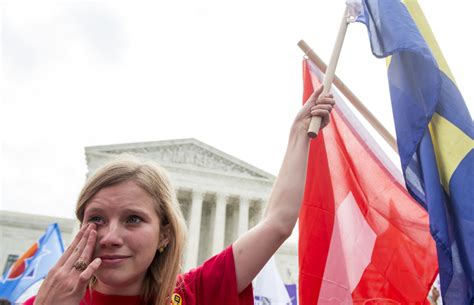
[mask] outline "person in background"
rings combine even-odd
[[[442,304],[442,301],[441,301],[439,289],[435,286],[433,286],[428,297],[428,299],[430,303],[430,305],[438,305]]]
[[[307,101],[297,115],[291,127],[287,148],[281,168],[272,190],[264,217],[261,222],[220,253],[205,262],[200,266],[181,275],[181,260],[185,243],[185,223],[180,211],[175,193],[164,170],[152,164],[131,159],[115,161],[102,167],[88,179],[79,196],[76,211],[76,215],[81,224],[81,229],[71,244],[43,282],[36,296],[26,301],[25,305],[105,305],[109,304],[122,305],[190,305],[237,304],[246,305],[253,304],[252,281],[265,264],[292,232],[298,217],[304,190],[310,138],[306,134],[312,116],[322,117],[322,129],[329,123],[329,115],[335,102],[331,94],[319,97],[323,88],[319,87]]]
[[[10,301],[6,299],[0,298],[0,305],[11,305]]]

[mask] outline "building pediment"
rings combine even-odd
[[[124,144],[89,147],[86,148],[86,155],[99,156],[109,159],[116,155],[129,154],[145,159],[153,160],[161,165],[165,167],[184,168],[192,170],[210,171],[227,175],[233,175],[251,178],[258,178],[273,181],[274,176],[247,163],[195,139],[183,139],[179,140],[174,140],[151,142]]]

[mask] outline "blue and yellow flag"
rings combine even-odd
[[[46,276],[49,271],[56,263],[64,252],[64,248],[59,228],[57,224],[50,224],[44,235],[27,250],[6,272],[0,280],[0,298],[8,299],[11,303],[15,303],[20,296],[31,286]]]
[[[358,19],[367,25],[373,54],[379,58],[388,57],[388,77],[399,152],[406,185],[412,196],[429,211],[431,233],[436,242],[443,300],[446,305],[472,305],[474,301],[474,199],[473,195],[474,183],[473,124],[467,107],[416,0],[363,0],[363,13]]]

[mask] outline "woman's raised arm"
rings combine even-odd
[[[290,236],[298,218],[304,191],[309,144],[310,140],[307,135],[307,130],[312,116],[320,116],[322,120],[321,129],[329,123],[329,114],[335,102],[331,94],[319,98],[323,89],[321,85],[310,97],[297,115],[292,125],[287,148],[281,168],[270,195],[266,211],[261,222],[238,239],[233,246],[238,288],[239,293],[245,289],[285,240]]]

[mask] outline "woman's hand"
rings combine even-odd
[[[321,117],[321,129],[328,125],[330,119],[329,115],[335,103],[332,93],[329,93],[323,96],[320,96],[323,90],[323,84],[317,90],[315,90],[305,103],[297,115],[295,119],[295,123],[297,126],[302,128],[306,131],[308,130],[309,126],[312,116],[317,116]]]
[[[72,305],[78,305],[83,297],[89,282],[93,275],[99,267],[101,263],[101,259],[97,258],[90,262],[92,257],[97,236],[94,223],[82,227],[72,243],[61,257],[56,265],[50,271],[41,286],[34,302],[35,305],[61,305],[65,304]]]

